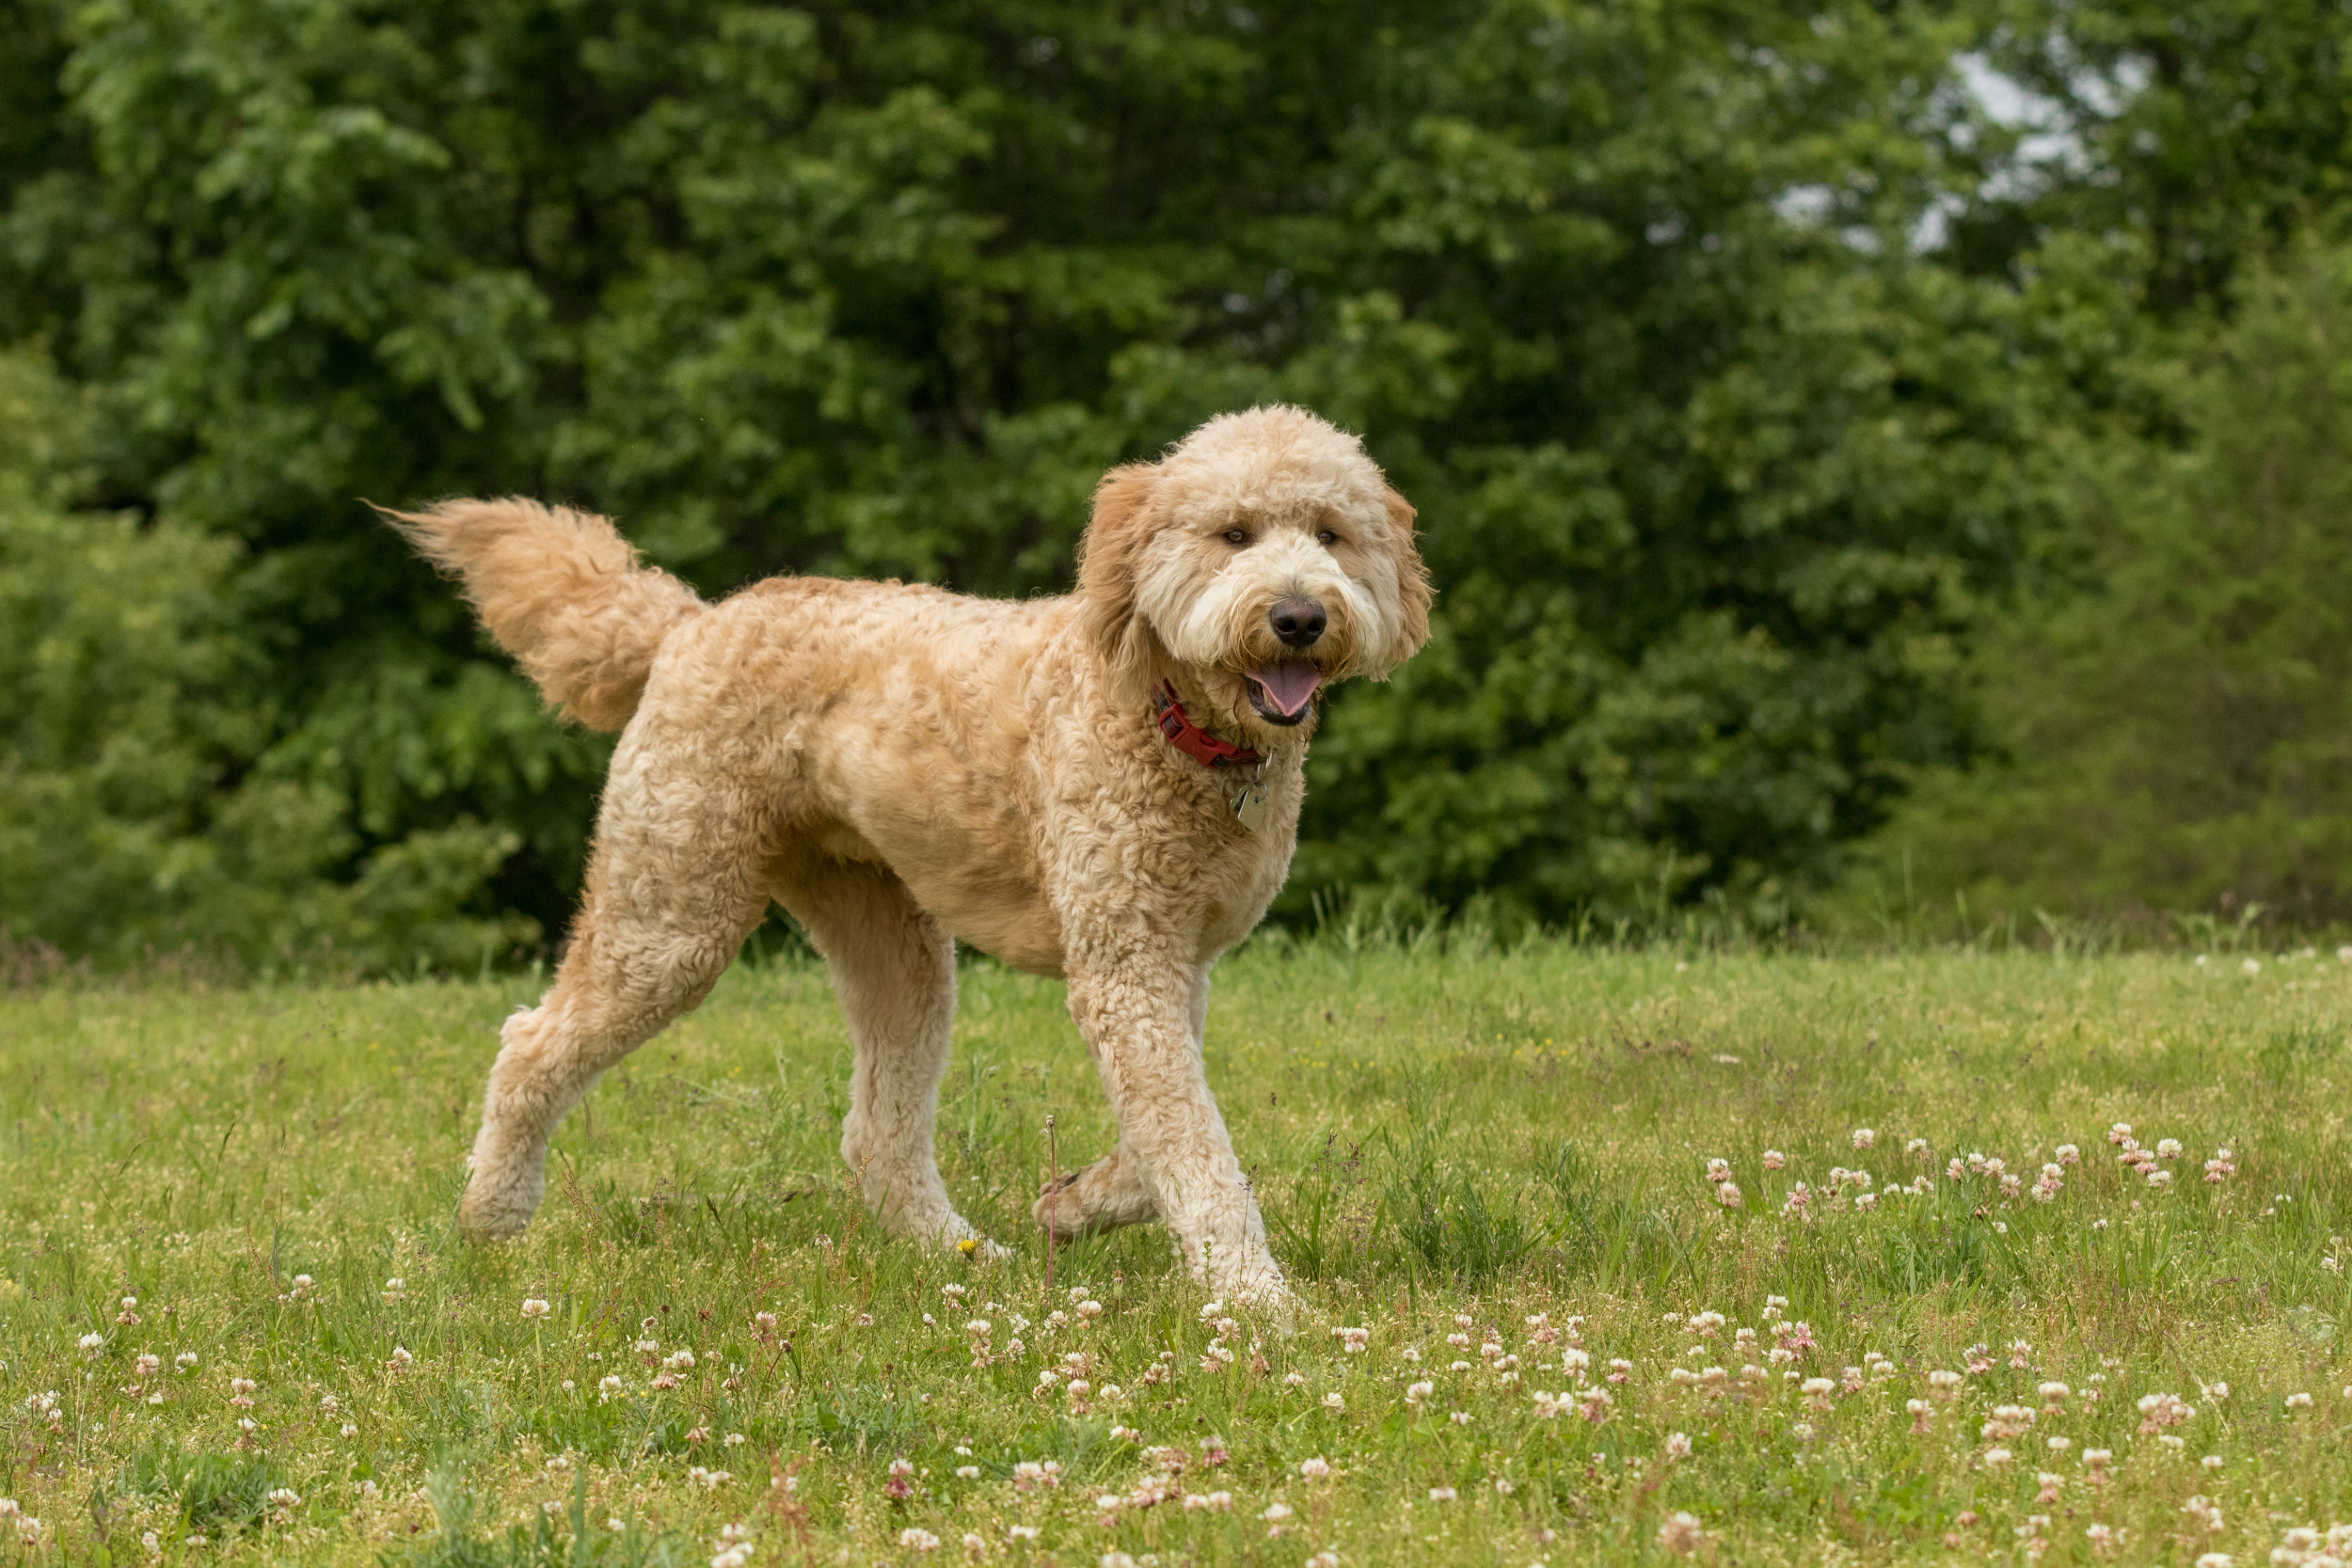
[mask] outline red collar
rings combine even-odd
[[[1261,752],[1238,746],[1212,734],[1194,723],[1177,697],[1172,685],[1164,681],[1152,695],[1158,727],[1170,743],[1200,764],[1211,768],[1253,766],[1265,760]]]

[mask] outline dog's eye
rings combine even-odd
[[[1338,541],[1338,537],[1334,531],[1327,529],[1318,531],[1316,536],[1319,544],[1327,548],[1335,545]]]
[[[1250,536],[1246,530],[1233,529],[1225,531],[1222,536],[1226,542],[1237,546],[1248,545]]]

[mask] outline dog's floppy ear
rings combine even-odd
[[[1421,650],[1429,638],[1429,614],[1433,595],[1427,570],[1415,546],[1415,509],[1394,488],[1383,485],[1383,499],[1389,523],[1387,546],[1393,557],[1398,576],[1400,617],[1398,637],[1386,660],[1391,667],[1400,664]]]
[[[1136,578],[1142,552],[1151,533],[1147,506],[1158,466],[1132,463],[1108,471],[1094,493],[1090,520],[1080,546],[1077,579],[1085,632],[1115,679],[1141,688],[1149,682],[1149,632],[1136,608]]]

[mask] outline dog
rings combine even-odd
[[[1261,1214],[1204,1075],[1202,1039],[1211,966],[1257,925],[1285,879],[1295,847],[1308,744],[1333,682],[1384,678],[1428,640],[1431,588],[1416,545],[1414,513],[1354,437],[1304,409],[1276,404],[1214,418],[1155,461],[1113,468],[1095,491],[1073,595],[1015,601],[965,597],[929,586],[804,577],[770,578],[712,604],[640,559],[607,519],[522,499],[460,499],[387,517],[425,559],[457,578],[484,626],[560,711],[593,729],[618,730],[580,910],[550,989],[502,1025],[458,1219],[476,1240],[518,1234],[540,1205],[550,1132],[606,1069],[704,999],[773,900],[794,916],[827,963],[855,1049],[841,1148],[867,1203],[891,1229],[939,1243],[989,1246],[950,1203],[933,1155],[936,1095],[949,1054],[959,941],[1027,972],[1058,977],[1120,1128],[1113,1150],[1040,1193],[1032,1215],[1058,1237],[1163,1219],[1192,1274],[1216,1291],[1284,1292]]]

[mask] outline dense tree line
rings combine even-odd
[[[772,571],[897,574],[1001,594],[1061,589],[1094,477],[1226,406],[1292,398],[1355,427],[1422,510],[1440,599],[1433,646],[1391,686],[1343,691],[1314,757],[1309,822],[1287,909],[1387,899],[1514,923],[1708,918],[1770,928],[1838,877],[1911,789],[1986,789],[2028,742],[1979,645],[2013,646],[2018,624],[2120,582],[2110,476],[2195,446],[2202,404],[2184,377],[2263,256],[2328,221],[2346,136],[2343,12],[2315,6],[1300,0],[1296,4],[708,6],[664,0],[4,0],[0,40],[0,927],[102,957],[191,942],[262,961],[326,955],[363,970],[492,961],[553,936],[574,889],[603,748],[553,721],[360,502],[520,490],[611,512],[655,559],[715,594]],[[1947,839],[1950,877],[1981,877]]]

